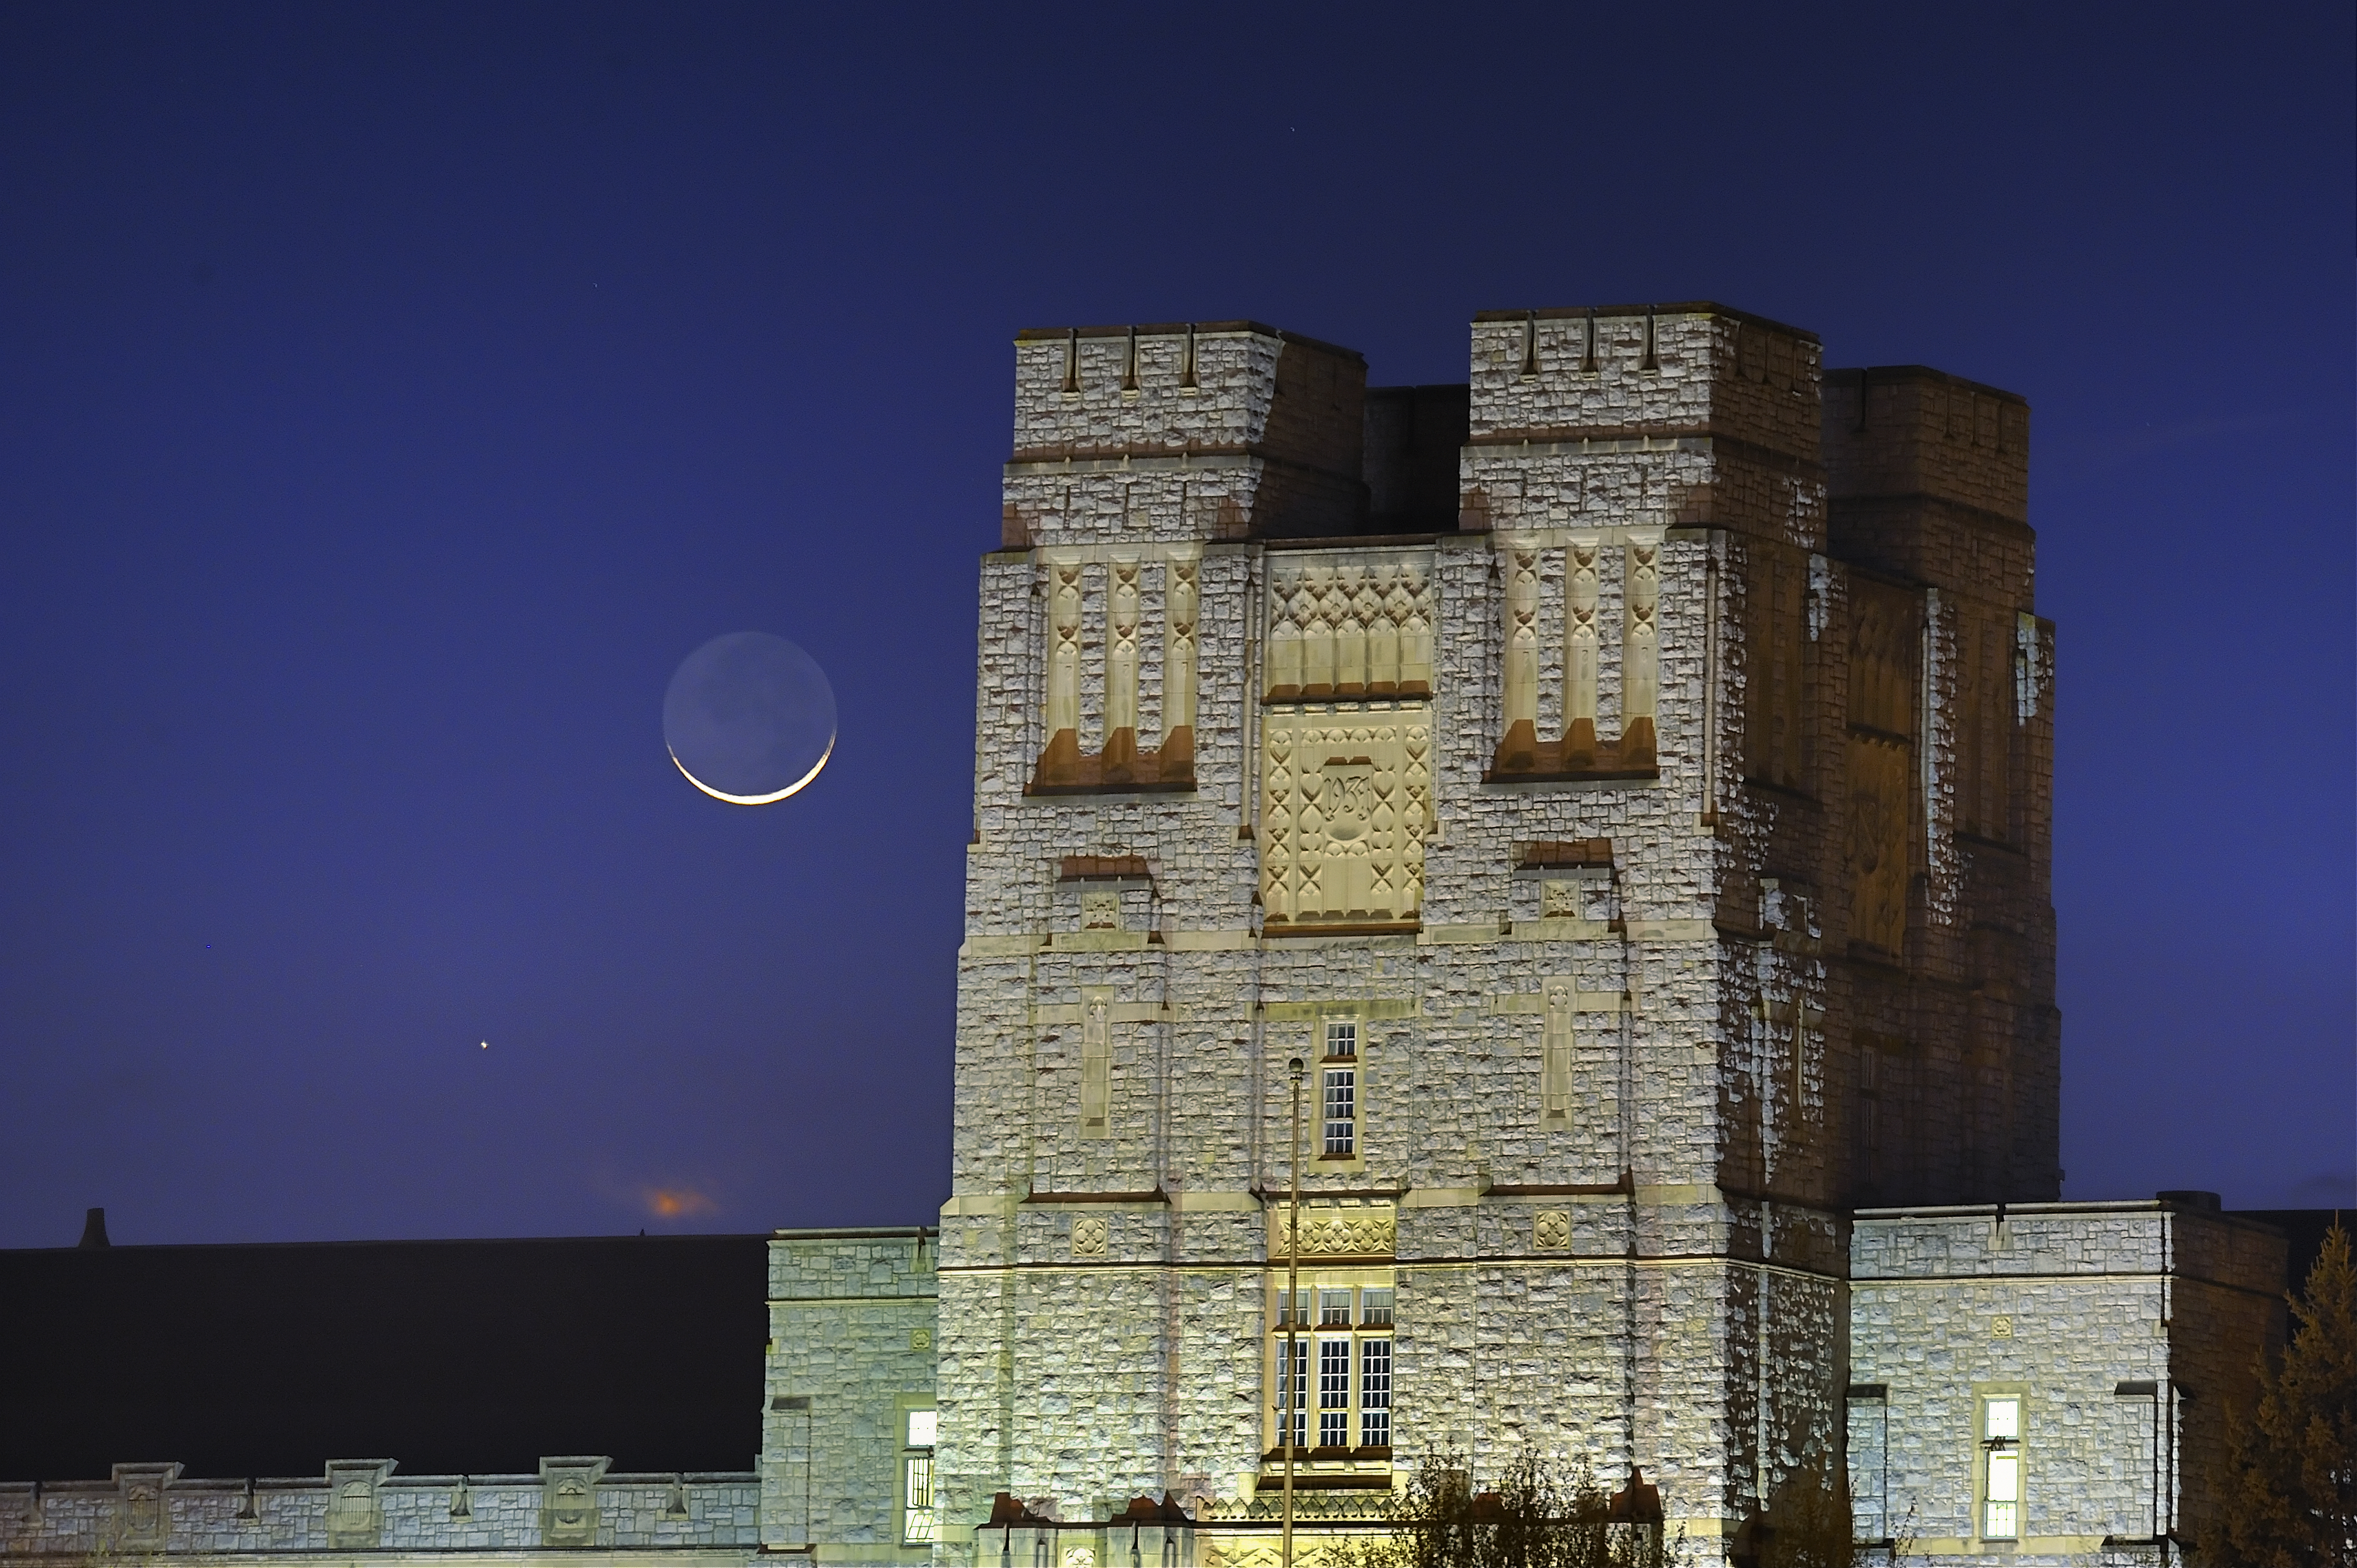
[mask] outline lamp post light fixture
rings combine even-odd
[[[1280,1568],[1293,1568],[1296,1423],[1307,1419],[1301,1407],[1305,1380],[1299,1354],[1298,1230],[1301,1187],[1301,1100],[1306,1069],[1304,1058],[1296,1056],[1287,1062],[1291,1081],[1291,1195],[1288,1230],[1287,1287],[1285,1301],[1286,1328],[1286,1362],[1278,1380],[1285,1398],[1280,1406],[1280,1443],[1284,1451],[1283,1503]]]

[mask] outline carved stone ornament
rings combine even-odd
[[[597,1485],[611,1461],[604,1457],[544,1458],[540,1468],[543,1479],[542,1544],[545,1546],[584,1546],[596,1544],[599,1521]]]
[[[1101,1257],[1106,1254],[1109,1237],[1109,1221],[1101,1216],[1082,1216],[1074,1219],[1071,1230],[1071,1252],[1074,1257]]]
[[[121,1544],[125,1547],[161,1547],[166,1543],[170,1522],[166,1490],[179,1474],[179,1464],[115,1465],[113,1471],[121,1501]]]
[[[381,1544],[382,1514],[378,1492],[383,1479],[396,1466],[390,1460],[328,1461],[326,1477],[328,1493],[326,1523],[328,1543],[334,1549],[370,1549]]]
[[[1395,1250],[1395,1210],[1388,1206],[1343,1208],[1305,1207],[1301,1212],[1300,1257],[1389,1257]],[[1278,1205],[1271,1207],[1269,1254],[1273,1261],[1290,1254],[1290,1206]]]
[[[1538,1251],[1557,1251],[1568,1249],[1571,1240],[1571,1227],[1567,1210],[1541,1211],[1534,1217],[1534,1246]]]
[[[1264,809],[1262,891],[1266,927],[1273,931],[1311,929],[1325,926],[1413,924],[1419,912],[1423,887],[1424,842],[1433,826],[1431,718],[1428,703],[1405,703],[1361,709],[1271,708],[1264,717]]]

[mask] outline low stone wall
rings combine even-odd
[[[473,1552],[500,1553],[581,1547],[658,1553],[717,1554],[733,1563],[758,1544],[759,1481],[751,1473],[608,1474],[602,1457],[544,1460],[541,1475],[400,1477],[390,1460],[332,1461],[321,1477],[183,1480],[177,1464],[118,1464],[110,1480],[0,1483],[0,1556],[63,1557],[96,1563],[132,1558],[260,1553],[331,1554]]]

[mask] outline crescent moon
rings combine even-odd
[[[836,737],[831,736],[826,750],[806,774],[787,787],[775,792],[755,795],[730,794],[714,789],[694,777],[667,746],[667,753],[683,777],[698,789],[716,800],[728,803],[746,806],[758,806],[780,801],[798,792],[814,780],[831,757]]]

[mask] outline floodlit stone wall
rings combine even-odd
[[[770,1297],[771,1337],[767,1359],[760,1470],[761,1545],[770,1551],[802,1549],[823,1541],[829,1562],[894,1563],[928,1561],[932,1552],[924,1529],[910,1530],[906,1513],[909,1461],[929,1457],[929,1445],[911,1442],[909,1414],[934,1409],[936,1290],[934,1235],[928,1228],[891,1230],[780,1231],[770,1243]]]
[[[1811,335],[1714,306],[1490,313],[1475,320],[1457,530],[1363,541],[1363,370],[1355,355],[1253,325],[1027,332],[1017,346],[1017,426],[1002,545],[982,567],[974,818],[959,1005],[953,1185],[942,1231],[941,1471],[943,1541],[960,1541],[1006,1492],[1037,1518],[1104,1520],[1132,1496],[1172,1493],[1208,1521],[1265,1520],[1276,1474],[1272,1293],[1281,1287],[1293,1055],[1308,1059],[1304,1234],[1347,1238],[1307,1263],[1304,1288],[1394,1289],[1393,1443],[1305,1457],[1305,1509],[1345,1519],[1420,1455],[1458,1447],[1487,1476],[1527,1443],[1618,1481],[1640,1465],[1692,1536],[1730,1531],[1790,1468],[1841,1442],[1848,1206],[1859,1198],[2053,1197],[2055,1058],[2044,835],[2051,634],[2017,595],[2026,530],[1963,562],[1944,590],[1849,564],[1835,546],[1818,346]],[[2004,460],[1945,461],[1911,425],[1905,462],[1850,439],[1842,473],[1924,472],[1981,498]],[[1329,1030],[1354,1029],[1350,1150],[1325,1152]],[[1173,700],[1193,723],[1188,771],[1132,765],[1171,734]],[[2013,399],[1996,425],[2021,449],[2027,412]],[[1924,511],[1901,493],[1894,530]]]
[[[1860,1213],[1853,1228],[1847,1452],[1862,1537],[1913,1541],[1911,1561],[2082,1563],[2152,1556],[2157,1536],[2190,1537],[2207,1513],[2209,1467],[2221,1456],[2226,1403],[2251,1403],[2255,1356],[2281,1332],[2282,1238],[2267,1228],[2163,1202]],[[1986,1403],[2018,1400],[2018,1514],[1991,1520]]]
[[[393,1460],[337,1461],[318,1478],[182,1478],[174,1464],[119,1464],[110,1480],[0,1484],[0,1554],[91,1563],[254,1553],[350,1563],[378,1553],[480,1552],[515,1562],[555,1561],[591,1547],[657,1563],[741,1563],[758,1542],[759,1488],[752,1474],[615,1474],[595,1457],[544,1460],[541,1476],[401,1476]]]

